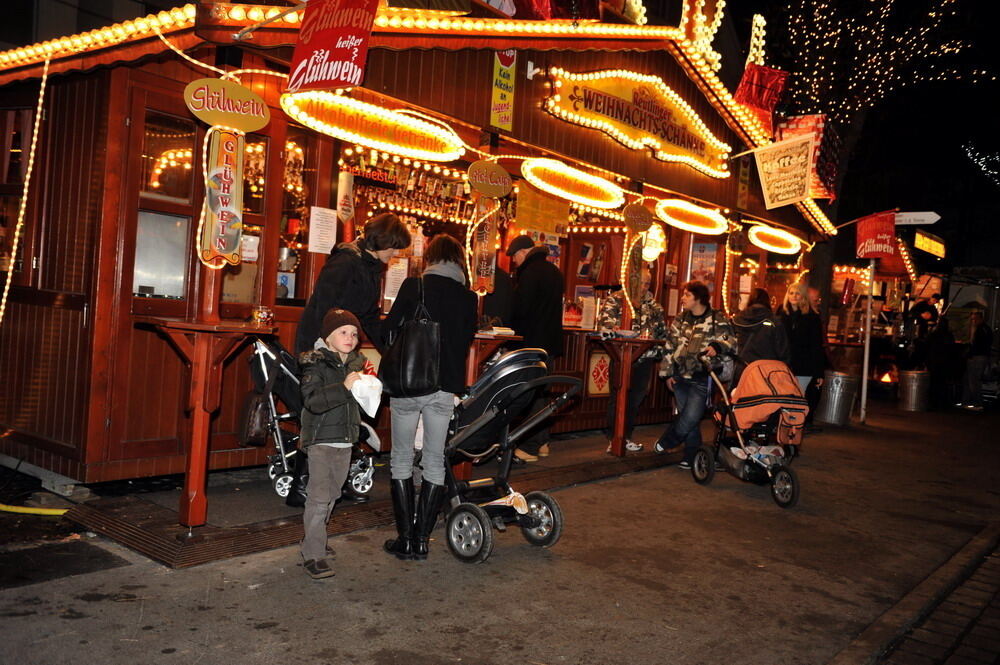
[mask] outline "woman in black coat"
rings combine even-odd
[[[788,338],[791,354],[791,368],[798,381],[803,394],[812,381],[818,387],[822,386],[824,371],[827,367],[827,358],[825,348],[822,321],[819,314],[811,307],[805,285],[796,283],[789,286],[780,313],[781,321]]]
[[[778,360],[786,364],[791,364],[791,357],[788,338],[784,327],[776,321],[770,305],[770,297],[766,290],[758,288],[752,293],[746,308],[735,317],[733,322],[735,327],[738,341],[738,356],[746,364],[759,360]]]
[[[400,559],[426,559],[429,536],[445,495],[444,447],[449,423],[455,407],[456,395],[464,391],[466,358],[477,328],[477,298],[469,288],[465,265],[465,252],[461,244],[451,236],[441,234],[432,239],[425,252],[427,267],[420,278],[408,278],[402,283],[396,299],[383,325],[388,333],[413,316],[423,294],[423,300],[431,319],[440,324],[440,390],[418,397],[392,397],[390,401],[392,444],[390,461],[392,498],[398,538],[385,541],[384,550]],[[418,422],[423,417],[422,478],[419,506],[415,506],[415,493],[413,481],[414,443]]]

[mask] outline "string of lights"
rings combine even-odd
[[[966,155],[973,164],[978,167],[981,172],[995,184],[1000,186],[1000,154],[996,153],[988,154],[980,152],[970,143],[963,146]]]

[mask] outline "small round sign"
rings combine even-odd
[[[197,117],[210,125],[218,125],[248,132],[259,130],[268,124],[270,117],[270,111],[265,101],[257,94],[236,82],[220,79],[204,78],[193,81],[186,86],[184,93],[184,100],[189,110]]]
[[[509,173],[503,168],[494,162],[486,160],[480,160],[471,164],[468,170],[468,180],[471,188],[488,198],[501,198],[511,192],[513,181]]]
[[[653,222],[653,215],[651,211],[641,204],[629,204],[623,209],[624,221],[627,228],[634,234],[639,234],[645,232]]]

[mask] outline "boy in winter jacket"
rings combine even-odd
[[[304,407],[301,416],[300,447],[308,450],[310,474],[308,493],[303,515],[304,537],[301,543],[301,553],[306,571],[314,580],[334,576],[327,547],[326,525],[349,471],[352,445],[359,439],[360,409],[351,392],[351,387],[365,368],[366,358],[357,350],[360,322],[355,315],[344,309],[332,309],[323,318],[320,334],[326,345],[300,355],[301,385]]]

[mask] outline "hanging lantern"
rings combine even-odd
[[[649,228],[644,235],[642,250],[642,260],[647,263],[655,261],[667,248],[666,236],[661,225],[654,223]]]

